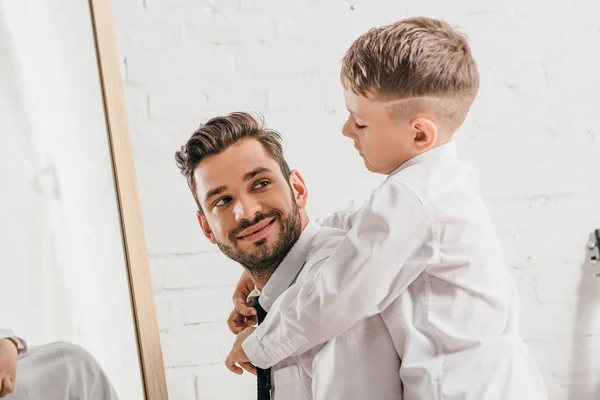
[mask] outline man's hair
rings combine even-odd
[[[402,100],[409,100],[409,108],[418,112],[420,107],[433,107],[436,114],[449,129],[457,129],[463,122],[476,96],[479,86],[479,73],[466,37],[444,21],[421,17],[402,20],[390,25],[373,28],[358,38],[347,51],[342,61],[341,80],[345,89],[364,96],[370,95],[376,100],[386,102]],[[420,106],[418,98],[424,99]],[[411,99],[418,100],[410,104]]]
[[[202,212],[201,203],[197,197],[194,173],[199,164],[208,157],[219,154],[228,148],[244,139],[254,139],[259,141],[267,152],[279,165],[282,173],[286,179],[290,176],[290,169],[283,155],[282,140],[281,136],[277,131],[265,128],[263,118],[244,112],[235,112],[228,115],[214,117],[199,127],[175,155],[177,165],[186,179],[199,208]]]

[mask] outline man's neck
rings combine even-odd
[[[262,290],[272,275],[279,265],[285,258],[285,256],[274,265],[261,271],[251,271],[244,266],[244,267],[249,273],[252,277],[255,285],[259,290]],[[307,225],[309,221],[308,216],[305,210],[302,210],[300,214],[301,216],[301,232],[303,232]],[[294,242],[293,247],[296,242]]]
[[[274,268],[264,271],[258,272],[260,273],[250,271],[245,267],[244,267],[251,275],[253,279],[255,286],[260,290],[262,290],[277,267],[276,265]]]

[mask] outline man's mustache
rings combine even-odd
[[[261,221],[268,218],[272,218],[281,219],[282,213],[276,210],[272,210],[267,213],[257,213],[252,221],[247,219],[241,220],[239,225],[233,230],[229,233],[228,238],[230,241],[235,242],[237,238],[242,231],[255,225]]]

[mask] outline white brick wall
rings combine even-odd
[[[589,0],[569,2],[525,0],[494,1],[440,0],[418,1],[350,0],[114,0],[115,21],[127,101],[169,387],[171,399],[253,399],[255,384],[251,375],[236,376],[224,369],[223,362],[233,338],[224,325],[239,267],[222,256],[203,236],[197,224],[193,201],[172,157],[200,122],[212,116],[240,109],[264,112],[269,125],[283,132],[288,161],[302,172],[310,188],[310,213],[313,217],[341,207],[354,198],[364,198],[382,178],[368,174],[349,142],[339,132],[346,113],[337,76],[340,57],[354,38],[370,27],[414,15],[439,16],[463,27],[469,36],[482,74],[482,91],[463,130],[456,139],[463,154],[478,164],[482,188],[504,245],[507,260],[520,291],[522,332],[545,377],[552,399],[590,400],[600,398],[597,380],[600,369],[600,280],[591,279],[595,268],[585,262],[585,246],[592,229],[600,227],[600,116],[598,112],[600,27],[600,3]]]

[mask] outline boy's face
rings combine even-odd
[[[392,119],[389,110],[384,102],[380,102],[361,95],[356,94],[349,90],[344,90],[345,103],[350,114],[342,129],[343,135],[350,138],[354,141],[354,146],[364,160],[365,165],[369,171],[388,175],[404,162],[418,154],[418,150],[414,143],[413,127],[410,120]]]
[[[290,178],[284,176],[278,163],[267,152],[261,143],[254,139],[245,139],[231,146],[221,153],[207,158],[200,163],[194,173],[197,189],[196,193],[203,211],[198,213],[198,218],[205,235],[229,257],[241,263],[251,270],[259,272],[264,267],[282,259],[300,235],[301,227],[300,210],[304,209],[306,191],[303,180],[297,171],[292,171]]]

